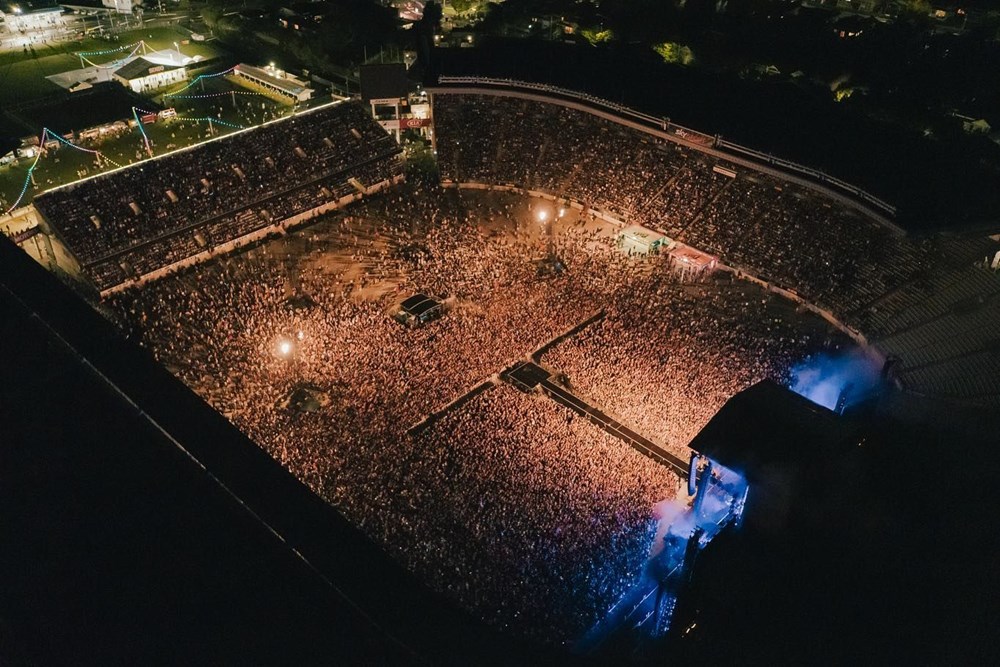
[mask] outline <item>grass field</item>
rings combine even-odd
[[[156,155],[191,145],[212,137],[227,134],[240,128],[252,126],[291,112],[290,108],[260,95],[254,95],[222,77],[213,77],[188,89],[188,94],[208,96],[165,100],[160,104],[177,109],[178,118],[142,126]],[[99,166],[94,155],[65,145],[42,157],[33,173],[35,184],[29,186],[20,205],[28,204],[34,196],[50,188],[121,165],[133,164],[148,158],[143,138],[138,128],[131,128],[127,133],[101,141],[84,143],[84,147],[101,151],[110,161],[105,161]],[[0,167],[0,214],[10,207],[21,191],[33,160],[21,159],[18,164]],[[214,119],[209,130],[208,117]]]
[[[54,44],[37,44],[21,50],[0,52],[0,111],[60,92],[61,88],[44,77],[80,67],[81,61],[77,54],[83,52],[93,64],[107,65],[129,53],[118,48],[144,40],[150,50],[173,48],[176,42],[184,55],[212,58],[226,53],[211,44],[193,42],[182,44],[187,35],[174,28],[154,28],[122,32],[113,40],[91,37]],[[199,99],[167,100],[166,106],[176,106],[180,115],[195,118],[211,117],[224,123],[213,123],[212,135],[208,134],[208,122],[204,120],[176,120],[144,126],[156,154],[236,130],[232,125],[243,126],[253,125],[274,116],[279,105],[261,96],[237,95]],[[107,139],[99,145],[87,143],[86,147],[100,150],[113,162],[103,161],[99,167],[93,154],[63,146],[42,157],[33,173],[35,185],[29,185],[21,204],[28,203],[34,195],[44,190],[120,164],[130,164],[148,157],[139,129],[133,128],[128,134]],[[0,214],[13,204],[23,187],[33,160],[23,159],[16,164],[0,167]],[[0,113],[0,136],[21,137],[31,132],[11,115]],[[192,93],[222,93],[231,90],[246,91],[219,78],[206,80],[204,92],[200,84]]]
[[[151,51],[172,48],[176,41],[184,55],[191,56],[199,55],[207,59],[225,53],[209,43],[180,44],[187,37],[178,30],[170,28],[155,28],[122,32],[115,41],[89,37],[85,39],[54,44],[35,45],[22,51],[0,53],[0,106],[43,96],[61,89],[44,77],[80,67],[81,60],[76,54],[108,51],[144,40]],[[87,56],[94,63],[100,65],[112,62],[123,56],[126,52]]]

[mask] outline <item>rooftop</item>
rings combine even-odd
[[[159,72],[180,69],[184,65],[159,64],[146,59],[145,57],[136,57],[114,72],[115,75],[128,80],[138,79]]]
[[[277,71],[267,67],[263,68],[241,63],[235,67],[234,73],[239,74],[245,74],[257,79],[267,82],[268,84],[293,96],[296,96],[308,89],[305,83],[289,75],[281,76],[276,76]]]
[[[441,305],[438,300],[421,293],[419,293],[406,299],[402,302],[401,307],[404,311],[415,317],[419,317],[431,310]]]
[[[752,485],[757,472],[779,465],[801,465],[819,457],[837,456],[850,450],[853,443],[854,430],[850,423],[832,411],[813,402],[770,380],[765,380],[732,397],[701,430],[691,443],[693,449],[747,476]]]

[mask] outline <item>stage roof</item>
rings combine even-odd
[[[151,69],[159,68],[158,71],[168,71],[181,68],[183,65],[159,64],[155,63],[140,56],[130,61],[115,71],[115,75],[127,80],[131,80],[145,77],[149,75]]]
[[[697,435],[691,443],[691,448],[747,476],[753,482],[755,472],[767,466],[778,464],[802,465],[809,461],[846,453],[854,443],[855,427],[835,413],[770,380],[765,380],[732,397]]]
[[[725,465],[745,466],[751,481],[743,526],[720,533],[698,556],[689,589],[681,596],[673,621],[677,629],[666,655],[675,664],[738,664],[779,665],[912,663],[995,664],[998,652],[993,609],[1000,574],[987,536],[1000,518],[1000,502],[991,490],[1000,476],[997,416],[990,412],[894,393],[868,415],[855,414],[850,423],[769,381],[755,386],[729,401],[695,441],[700,450],[718,457]]]

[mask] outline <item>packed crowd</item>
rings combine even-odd
[[[345,104],[327,107],[259,127],[46,193],[36,198],[35,205],[58,232],[101,290],[157,269],[354,192],[356,183],[366,188],[398,173],[400,148],[359,105]]]
[[[656,525],[652,504],[676,495],[676,475],[548,399],[522,394],[497,380],[497,373],[603,309],[605,319],[549,350],[543,362],[568,375],[572,386],[622,417],[629,426],[684,455],[685,445],[724,400],[760,377],[782,378],[795,356],[813,344],[791,310],[784,321],[762,302],[762,291],[741,292],[726,281],[681,286],[659,260],[637,260],[618,251],[607,223],[572,215],[544,231],[530,207],[544,205],[514,196],[472,195],[407,187],[373,198],[290,236],[114,298],[123,320],[169,368],[269,452],[431,585],[494,623],[554,642],[568,642],[582,633],[619,599],[646,559]],[[445,299],[448,314],[431,324],[409,330],[390,318],[395,304],[417,291]],[[472,388],[491,380],[496,385],[443,412],[424,428],[412,428]],[[540,260],[558,254],[565,272],[539,272]]]
[[[511,185],[558,194],[611,214],[630,224],[639,224],[661,231],[670,237],[719,255],[723,262],[739,266],[782,287],[794,290],[845,315],[917,274],[925,260],[911,243],[882,225],[856,214],[811,190],[724,161],[583,112],[552,104],[491,95],[439,94],[435,96],[435,124],[440,167],[443,179]],[[735,178],[712,170],[717,165],[737,174]]]
[[[766,297],[759,289],[739,283],[711,283],[695,288],[679,285],[660,272],[635,277],[629,287],[610,295],[605,318],[580,334],[547,352],[541,361],[567,375],[572,389],[606,408],[633,429],[659,443],[683,459],[689,455],[687,444],[730,397],[744,388],[768,378],[786,383],[793,365],[826,340],[822,328],[806,328],[801,317],[789,311],[787,302]]]
[[[434,586],[453,594],[468,605],[481,608],[489,621],[524,632],[545,628],[545,635],[569,639],[579,635],[623,595],[639,574],[651,547],[657,524],[650,510],[656,502],[674,497],[680,480],[669,471],[588,421],[576,417],[550,399],[526,395],[505,384],[478,395],[460,409],[449,413],[415,439],[410,471],[415,482],[405,490],[407,502],[414,506],[412,537],[422,534],[436,535],[426,552],[418,554],[414,564]],[[470,570],[441,567],[441,563],[472,563],[474,580],[460,575]],[[445,527],[450,523],[462,527],[461,540]]]

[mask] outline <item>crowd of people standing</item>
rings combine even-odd
[[[542,227],[536,212],[548,204],[516,196],[471,194],[408,186],[363,203],[288,237],[124,294],[113,301],[126,324],[176,374],[313,489],[431,585],[492,622],[556,643],[572,641],[612,606],[644,565],[656,526],[653,504],[676,496],[680,480],[674,473],[545,397],[524,394],[498,380],[498,373],[601,310],[605,317],[547,351],[541,362],[566,375],[571,386],[622,418],[627,425],[685,457],[687,442],[727,397],[763,377],[782,378],[795,357],[817,341],[799,329],[795,315],[782,319],[769,312],[763,291],[722,280],[683,285],[662,259],[630,257],[617,247],[612,225],[574,213]],[[421,327],[406,328],[390,317],[400,300],[419,291],[445,300],[446,316]],[[444,406],[485,381],[487,388],[450,408]]]

